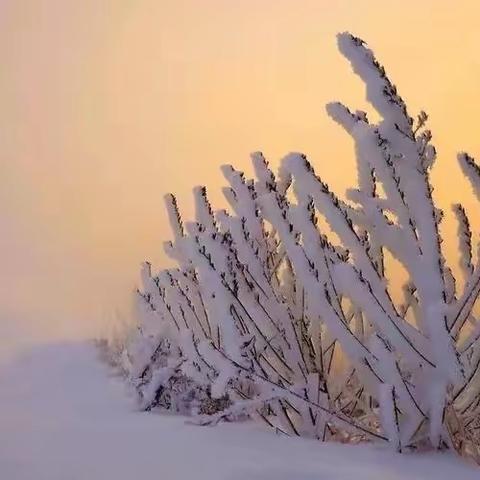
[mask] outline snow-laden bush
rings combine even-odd
[[[478,458],[480,419],[480,324],[473,311],[480,289],[480,265],[473,262],[471,229],[464,207],[456,204],[463,281],[457,283],[444,257],[439,229],[443,213],[434,205],[430,173],[436,155],[423,111],[415,122],[384,70],[362,40],[345,33],[338,36],[339,48],[366,85],[367,98],[383,119],[377,124],[369,122],[366,114],[335,103],[327,106],[328,114],[348,132],[355,142],[358,171],[358,188],[347,191],[348,203],[338,198],[320,178],[303,154],[288,154],[275,176],[260,153],[252,155],[256,178],[252,181],[229,165],[221,168],[229,185],[223,190],[231,211],[212,212],[204,187],[195,189],[196,219],[184,225],[173,195],[166,198],[174,239],[164,247],[177,266],[152,275],[149,263],[143,267],[143,289],[139,293],[142,321],[131,355],[131,375],[146,410],[167,401],[200,413],[216,413],[211,420],[244,412],[287,434],[345,441],[368,439],[387,442],[396,450],[449,447]],[[398,271],[385,266],[393,256],[408,275],[401,306],[393,300],[391,289],[397,283]],[[480,197],[480,169],[466,153],[458,159],[476,194]],[[329,227],[322,229],[317,221],[321,218]],[[201,405],[212,405],[208,412]]]

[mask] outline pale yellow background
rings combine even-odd
[[[218,166],[229,162],[250,172],[248,152],[261,149],[274,164],[290,150],[301,150],[309,156],[320,174],[339,192],[356,180],[350,140],[324,113],[325,102],[340,99],[355,108],[365,108],[363,86],[336,50],[335,33],[349,29],[369,42],[415,113],[423,107],[429,114],[440,157],[434,172],[437,198],[445,208],[455,199],[466,198],[470,214],[478,209],[456,167],[455,154],[461,148],[480,155],[478,109],[480,102],[479,3],[475,1],[418,1],[199,0],[195,1],[97,0],[1,0],[0,7],[0,345],[4,348],[35,338],[54,336],[86,336],[101,332],[116,308],[126,312],[141,260],[148,258],[158,267],[165,261],[160,244],[169,234],[162,198],[166,191],[174,191],[188,214],[191,210],[190,189],[195,184],[208,184],[217,204],[222,180]],[[455,249],[453,222],[446,223],[446,243],[450,253]]]

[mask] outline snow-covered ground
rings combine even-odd
[[[66,343],[35,347],[0,369],[0,480],[121,480],[125,479],[200,480],[415,480],[432,479],[479,480],[480,472],[450,455],[438,454],[399,456],[372,446],[347,446],[281,437],[252,424],[226,424],[215,427],[200,427],[187,424],[182,418],[137,412],[118,379],[109,375],[108,368],[100,362],[95,347],[85,343]]]

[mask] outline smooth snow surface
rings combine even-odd
[[[373,446],[348,446],[281,437],[252,424],[232,424],[207,427],[188,425],[183,418],[136,412],[120,381],[108,375],[108,368],[101,363],[94,347],[87,344],[64,344],[38,347],[11,362],[0,371],[0,480],[121,480],[125,479],[192,480],[420,480],[479,480],[480,470],[468,466],[450,455],[436,454],[399,456]]]

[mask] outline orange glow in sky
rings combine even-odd
[[[355,109],[366,109],[363,85],[336,49],[336,32],[347,30],[366,39],[409,104],[411,115],[425,108],[440,156],[434,171],[435,195],[448,214],[450,202],[463,200],[470,214],[478,209],[456,165],[456,153],[462,149],[480,157],[477,112],[480,98],[479,3],[475,1],[425,1],[229,0],[109,0],[3,0],[0,4],[0,283],[0,322],[5,328],[7,341],[18,341],[18,329],[33,335],[89,335],[99,331],[115,309],[126,310],[141,261],[149,258],[156,267],[165,263],[161,242],[169,237],[162,197],[168,190],[176,193],[187,215],[191,212],[190,190],[194,185],[207,184],[215,204],[220,202],[221,164],[230,163],[250,173],[249,152],[261,149],[274,166],[283,155],[293,150],[306,153],[320,174],[339,193],[356,180],[352,145],[348,136],[325,115],[324,104],[338,99]],[[453,223],[446,221],[446,248],[455,250]]]

